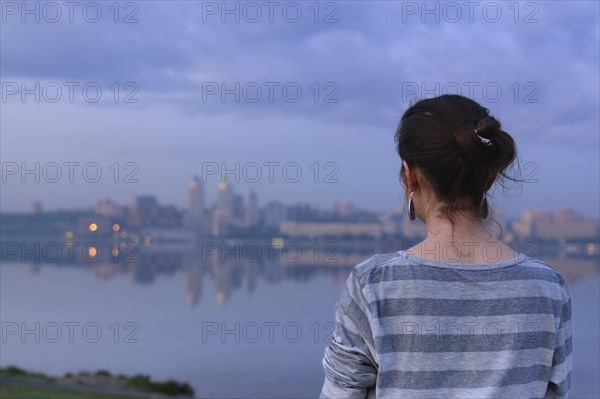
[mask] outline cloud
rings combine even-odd
[[[337,9],[319,9],[319,20],[332,13],[339,23],[314,23],[315,11],[306,5],[301,6],[303,16],[298,23],[285,22],[282,3],[273,9],[273,23],[268,20],[269,9],[260,6],[262,17],[256,24],[247,21],[253,14],[251,9],[241,14],[240,23],[220,9],[224,4],[215,3],[220,10],[215,15],[208,13],[205,3],[187,2],[179,3],[143,2],[136,16],[138,24],[114,24],[105,8],[106,17],[98,24],[68,22],[27,24],[11,19],[3,27],[2,74],[7,78],[17,77],[103,81],[137,81],[142,90],[153,92],[152,98],[170,101],[179,93],[182,107],[192,106],[200,112],[255,112],[257,107],[244,100],[240,106],[202,106],[202,82],[280,82],[299,82],[307,93],[302,102],[291,108],[284,99],[258,102],[277,112],[303,114],[325,118],[329,115],[344,121],[373,123],[392,114],[387,108],[403,106],[402,83],[415,82],[431,87],[452,82],[477,82],[483,85],[490,82],[525,82],[535,80],[545,93],[551,92],[557,76],[572,79],[569,72],[575,68],[586,73],[579,81],[593,81],[597,78],[598,23],[592,3],[533,3],[537,8],[519,7],[518,20],[532,14],[539,22],[530,24],[514,23],[515,10],[502,6],[502,20],[492,24],[482,17],[483,6],[475,8],[472,23],[467,18],[467,9],[463,7],[460,22],[451,23],[452,10],[444,12],[438,24],[432,15],[408,14],[407,5],[399,2],[381,3],[352,2],[339,4]],[[309,106],[311,90],[308,86],[315,82],[322,84],[336,82],[338,105]],[[435,3],[441,13],[451,3]],[[245,8],[244,3],[232,3],[228,7]],[[363,112],[355,113],[356,106],[366,106]]]
[[[408,14],[407,4],[422,7],[422,2],[344,2],[328,8],[321,2],[316,24],[312,3],[302,3],[302,19],[296,23],[287,22],[279,2],[271,23],[264,7],[261,21],[253,23],[241,18],[239,23],[233,22],[232,15],[208,14],[202,2],[140,2],[135,24],[114,23],[109,9],[104,9],[106,18],[96,24],[84,22],[25,23],[13,18],[2,24],[2,81],[34,80],[95,81],[104,83],[135,81],[139,86],[140,107],[178,106],[183,118],[197,115],[229,117],[244,121],[278,117],[320,121],[343,126],[372,126],[382,130],[393,129],[412,98],[459,88],[489,108],[526,140],[585,149],[598,147],[598,5],[592,2],[541,2],[519,3],[518,24],[509,3],[502,3],[502,19],[494,24],[482,17],[483,5],[476,9],[471,23],[464,8],[461,20],[456,23],[449,22],[450,10],[436,23],[433,15]],[[262,97],[255,103],[228,94],[224,103],[219,94],[206,97],[206,83],[225,84],[229,89],[237,83],[251,95],[256,87],[262,88]],[[282,90],[286,83],[295,83],[302,88],[302,99],[296,103],[283,96]],[[274,101],[269,101],[267,82],[277,82]],[[488,94],[499,86],[503,94],[498,101]],[[533,16],[538,23],[522,23],[526,16]],[[407,96],[407,87],[419,89],[415,95]],[[328,14],[338,23],[322,23]],[[441,11],[451,3],[436,3]],[[123,104],[112,104],[123,112]]]

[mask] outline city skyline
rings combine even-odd
[[[45,209],[83,209],[107,193],[111,193],[110,198],[125,204],[136,196],[147,194],[154,196],[163,203],[169,203],[184,209],[188,199],[176,193],[185,190],[185,181],[189,180],[189,173],[180,180],[163,176],[174,189],[164,190],[158,185],[145,184],[141,166],[126,162],[76,162],[79,168],[86,165],[96,164],[103,178],[97,182],[91,182],[76,174],[72,182],[67,181],[69,161],[62,168],[62,178],[55,183],[44,178],[43,166],[47,164],[50,171],[58,162],[50,161],[46,163],[38,161],[38,173],[22,172],[18,163],[3,162],[2,187],[0,191],[0,212],[26,212],[33,202],[41,202]],[[261,182],[246,181],[241,173],[231,180],[238,191],[261,193],[262,201],[274,201],[311,203],[322,208],[342,200],[349,200],[359,207],[380,212],[404,206],[404,194],[398,178],[399,169],[389,169],[383,173],[391,179],[388,185],[381,183],[380,194],[393,193],[389,195],[381,195],[386,201],[366,202],[358,196],[348,192],[349,186],[344,184],[344,190],[339,190],[343,179],[342,167],[337,163],[334,169],[324,169],[328,162],[308,162],[297,167],[303,175],[302,181],[294,183],[284,175],[276,175],[274,182],[268,182],[268,168],[264,167]],[[528,204],[545,204],[543,209],[554,212],[568,208],[574,209],[590,218],[600,218],[600,208],[593,198],[600,185],[594,184],[584,193],[576,194],[564,189],[556,189],[547,195],[540,192],[539,187],[545,175],[553,174],[553,181],[562,180],[566,185],[579,180],[568,177],[571,169],[561,168],[555,163],[553,172],[543,174],[538,164],[521,160],[519,165],[515,164],[509,169],[508,174],[521,177],[524,181],[520,183],[508,182],[506,189],[496,182],[487,195],[490,202],[505,210],[508,216],[514,218],[529,208]],[[209,188],[204,194],[204,201],[214,203],[218,198],[218,191],[210,188],[219,184],[220,175],[203,176],[207,181],[202,185]],[[7,174],[5,164],[17,164],[15,174]],[[333,171],[337,182],[325,183],[325,176]],[[366,176],[364,168],[359,168],[360,176],[365,180],[373,180]],[[125,179],[128,174],[138,180],[128,184]],[[297,162],[278,161],[278,165],[292,165]],[[579,153],[578,162],[588,162],[586,157]],[[190,175],[201,176],[201,170]],[[250,161],[241,165],[261,163]],[[32,168],[34,162],[23,168]],[[122,170],[116,172],[115,165]],[[314,183],[317,173],[319,181]],[[233,160],[232,165],[241,163]],[[115,183],[117,175],[120,181]],[[165,173],[159,170],[160,176]],[[134,168],[136,173],[130,173]]]
[[[100,203],[106,200],[114,202],[120,206],[127,206],[134,202],[136,198],[147,197],[154,197],[159,203],[169,206],[174,206],[181,211],[185,212],[193,209],[192,202],[197,202],[196,207],[200,207],[205,210],[214,209],[219,209],[219,203],[222,198],[222,189],[226,187],[232,196],[230,200],[232,209],[234,199],[248,201],[248,199],[258,202],[259,194],[255,189],[250,186],[245,193],[234,192],[234,184],[226,179],[219,179],[214,190],[207,191],[208,183],[203,183],[199,174],[195,174],[188,180],[187,189],[178,202],[179,206],[173,203],[160,201],[159,195],[152,193],[137,193],[127,202],[123,203],[107,197],[97,199],[95,203],[77,208],[61,208],[47,209],[44,202],[39,200],[32,200],[26,205],[26,209],[18,211],[5,211],[0,208],[0,213],[32,213],[43,211],[93,210]],[[307,201],[285,202],[280,199],[271,199],[262,201],[263,206],[268,203],[280,203],[284,206],[305,205],[324,210],[334,210],[339,204],[348,203],[351,208],[376,213],[405,211],[405,203],[400,203],[395,208],[385,209],[372,209],[365,207],[360,207],[353,201],[347,198],[340,198],[322,207],[318,203]],[[598,221],[598,217],[592,217],[583,210],[567,206],[554,209],[528,207],[524,206],[518,214],[505,213],[501,203],[492,201],[491,205],[502,213],[502,217],[515,220],[522,217],[524,213],[531,211],[539,211],[554,214],[558,214],[564,211],[573,211],[589,220]],[[193,187],[200,191],[195,194],[196,198],[192,199]]]

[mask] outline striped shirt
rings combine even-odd
[[[569,291],[561,274],[543,261],[521,254],[512,260],[486,264],[443,263],[418,258],[404,251],[376,255],[353,268],[336,305],[336,325],[331,343],[325,350],[323,361],[325,376],[320,398],[545,398],[568,397],[571,383],[572,357],[571,304]]]

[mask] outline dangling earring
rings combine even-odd
[[[412,192],[411,192],[409,197],[408,206],[409,220],[413,221],[416,219],[415,210],[413,202],[413,195],[414,191]]]
[[[488,217],[489,211],[488,207],[487,194],[484,194],[484,197],[482,203],[482,216],[485,220]]]

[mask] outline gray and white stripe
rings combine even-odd
[[[358,265],[352,270],[336,307],[336,326],[331,344],[326,348],[323,363],[326,376],[320,398],[368,397],[413,398],[496,398],[500,397],[519,398],[569,397],[572,360],[571,303],[569,291],[561,274],[542,261],[521,254],[513,261],[492,263],[486,266],[430,262],[400,253],[377,255]]]

